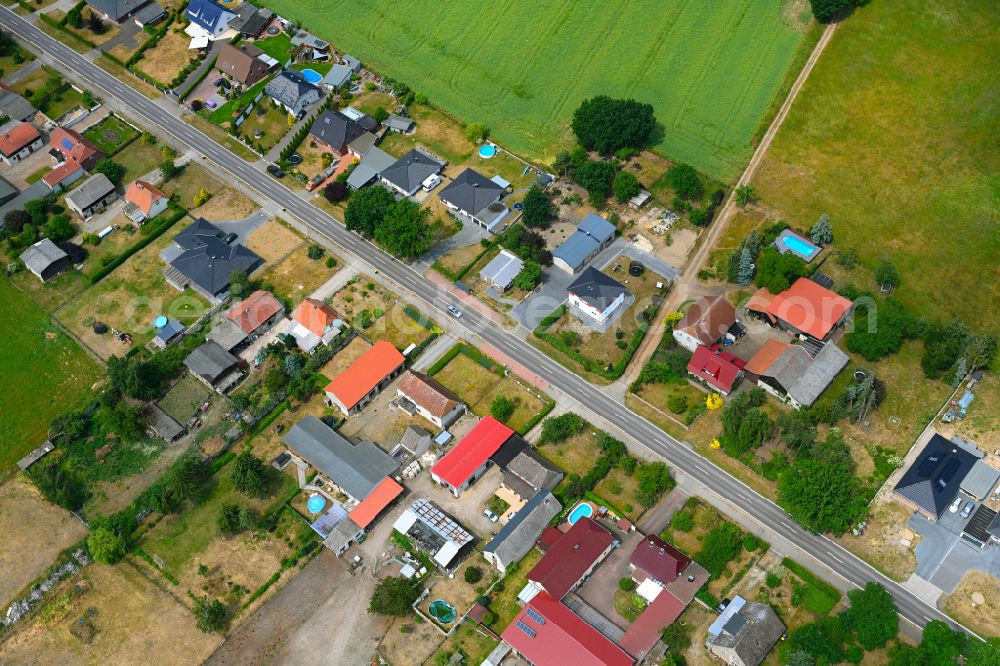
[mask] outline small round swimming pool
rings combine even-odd
[[[159,315],[154,320],[154,328],[162,328],[167,325],[168,321],[167,317],[163,315]]]
[[[457,615],[456,608],[441,598],[430,602],[428,609],[429,613],[438,621],[443,624],[449,624],[454,621]]]
[[[308,83],[317,84],[322,81],[323,77],[320,73],[312,69],[305,69],[301,72]]]
[[[593,513],[593,509],[592,505],[586,502],[581,502],[574,507],[568,517],[568,522],[573,526],[581,517],[590,517]]]
[[[326,500],[320,495],[315,493],[309,497],[306,504],[308,510],[312,513],[316,514],[323,510],[326,504]]]
[[[494,157],[497,150],[495,145],[491,144],[485,144],[479,148],[479,156],[484,159],[488,159]]]

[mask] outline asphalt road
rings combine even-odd
[[[856,587],[862,587],[869,581],[878,581],[892,592],[901,617],[922,628],[929,620],[940,620],[969,631],[880,573],[836,543],[800,528],[785,511],[601,391],[470,308],[458,323],[542,377],[547,382],[594,411],[656,453],[670,465],[692,477],[760,522],[765,528],[783,537]],[[335,219],[297,196],[294,192],[253,165],[244,161],[81,55],[47,35],[5,7],[0,12],[0,23],[20,39],[51,55],[65,67],[72,69],[97,89],[116,98],[132,110],[134,116],[164,130],[203,155],[231,177],[240,180],[340,246],[348,250],[434,308],[445,318],[447,305],[462,305],[421,275],[338,223]]]

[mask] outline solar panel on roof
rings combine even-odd
[[[67,138],[63,138],[60,143],[61,143],[62,147],[68,150],[72,149],[73,145],[73,143]]]
[[[542,616],[532,609],[530,608],[526,610],[526,615],[541,625],[544,625],[546,621]]]
[[[537,635],[536,631],[521,621],[517,621],[516,625],[519,629],[531,638],[535,638]]]
[[[949,483],[956,472],[961,467],[961,463],[958,459],[952,458],[946,464],[937,478],[937,483],[943,488]]]
[[[930,456],[921,462],[918,469],[918,473],[925,478],[929,478],[933,473],[940,459],[936,456]]]

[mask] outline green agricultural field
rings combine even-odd
[[[101,368],[68,337],[52,325],[46,313],[5,279],[0,279],[0,327],[4,340],[0,348],[0,374],[4,379],[5,390],[0,393],[0,476],[22,456],[33,449],[45,439],[50,421],[59,413],[85,403],[92,394],[89,389],[102,375]]]
[[[943,319],[959,315],[973,328],[1000,334],[1000,285],[997,268],[1000,251],[1000,144],[995,133],[1000,123],[1000,88],[997,83],[996,64],[1000,48],[1000,18],[995,5],[968,0],[879,0],[860,9],[839,27],[790,111],[753,183],[761,201],[794,225],[808,227],[825,211],[832,218],[837,248],[856,248],[863,262],[872,269],[883,252],[893,259],[904,280],[896,294],[910,307],[925,316]]]
[[[597,94],[634,98],[653,104],[664,131],[656,149],[671,159],[688,162],[717,179],[732,180],[747,162],[755,135],[786,83],[818,37],[801,0],[734,0],[726,3],[679,0],[672,2],[567,2],[541,3],[519,0],[471,6],[467,3],[401,3],[390,0],[268,0],[264,3],[288,19],[295,19],[382,73],[405,82],[465,122],[484,122],[504,146],[529,156],[548,160],[571,140],[568,122],[581,100]]]

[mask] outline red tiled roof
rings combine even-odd
[[[149,215],[154,203],[163,198],[167,198],[166,194],[148,182],[139,180],[136,180],[129,184],[125,194],[125,200],[135,204],[144,214]]]
[[[527,575],[527,579],[538,584],[554,597],[561,599],[583,576],[612,544],[614,539],[608,531],[590,518],[581,517],[545,554]]]
[[[13,155],[40,138],[41,134],[31,123],[21,122],[2,134],[0,134],[0,152],[7,156]]]
[[[685,609],[685,604],[667,591],[663,590],[629,627],[619,642],[620,647],[637,659],[641,659],[649,652],[659,639],[664,628],[674,622]]]
[[[404,374],[397,386],[397,390],[425,409],[435,417],[442,418],[452,412],[461,401],[459,397],[426,374],[411,370]]]
[[[723,336],[736,320],[735,309],[723,295],[712,297],[706,296],[693,304],[675,326],[675,329],[686,332],[704,344],[711,344]]]
[[[630,666],[635,662],[628,654],[554,598],[544,592],[540,592],[524,607],[502,633],[502,637],[516,651],[536,666],[562,666],[568,664],[575,666]],[[541,622],[532,615],[542,618]]]
[[[745,367],[746,372],[758,375],[765,374],[777,359],[790,345],[779,340],[769,339],[765,343],[750,360]]]
[[[357,359],[343,372],[327,385],[325,391],[335,396],[346,409],[351,409],[383,380],[405,362],[405,357],[390,343],[380,339],[368,350]]]
[[[340,317],[333,308],[317,299],[308,298],[303,300],[293,313],[293,319],[317,336],[321,337],[329,326]]]
[[[481,466],[514,434],[513,430],[488,415],[482,419],[468,434],[431,469],[431,473],[457,489]]]
[[[366,527],[394,500],[403,492],[403,487],[391,478],[387,477],[379,483],[369,495],[352,510],[348,514],[350,519],[362,529]]]
[[[557,542],[562,538],[563,534],[557,527],[549,525],[545,528],[536,543],[543,552],[549,550]]]
[[[775,297],[767,288],[760,288],[747,300],[744,306],[746,309],[761,312],[766,312],[771,303]]]
[[[655,535],[647,535],[642,542],[637,544],[630,558],[630,564],[648,576],[664,584],[669,583],[676,579],[692,560],[672,545]]]
[[[745,363],[733,354],[717,349],[712,349],[700,344],[696,349],[688,366],[689,372],[703,379],[711,386],[727,393],[732,389]]]
[[[63,182],[63,181],[82,167],[75,159],[69,159],[43,176],[42,181],[51,188],[53,188]]]
[[[775,296],[767,308],[768,313],[816,339],[823,340],[837,324],[852,305],[851,301],[806,278],[799,278],[790,288]]]
[[[72,158],[86,167],[89,161],[102,153],[97,147],[75,130],[58,127],[51,132],[50,139],[50,146],[61,154],[64,160]]]
[[[260,290],[252,293],[248,297],[231,308],[226,316],[240,326],[248,335],[253,333],[265,322],[279,312],[283,311],[283,304],[269,292]]]

